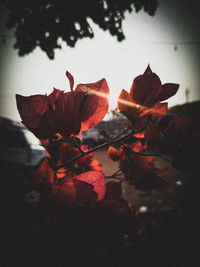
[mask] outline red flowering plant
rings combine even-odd
[[[157,126],[158,120],[166,114],[167,110],[167,103],[161,103],[160,101],[166,100],[177,92],[179,85],[170,83],[162,85],[158,76],[151,71],[149,65],[143,74],[138,76],[134,80],[129,93],[123,89],[118,100],[118,108],[121,113],[128,118],[129,122],[126,128],[120,134],[113,138],[106,133],[105,143],[89,149],[82,142],[80,133],[89,129],[101,122],[108,110],[108,100],[109,88],[105,79],[102,79],[96,83],[78,84],[74,90],[74,77],[68,72],[66,72],[70,86],[70,92],[65,92],[55,88],[50,95],[16,96],[18,110],[25,126],[40,139],[47,152],[47,158],[40,165],[37,170],[35,177],[36,183],[46,185],[50,191],[50,197],[52,205],[60,210],[70,211],[76,208],[89,207],[94,210],[96,203],[99,203],[109,210],[111,206],[117,212],[122,213],[127,211],[127,204],[120,202],[122,199],[122,189],[121,184],[125,180],[142,190],[147,190],[156,189],[161,191],[165,189],[167,183],[162,180],[163,171],[154,166],[154,157],[155,153],[148,153],[149,147],[159,147],[161,144],[160,132]],[[101,163],[94,159],[94,152],[99,149],[108,147],[108,154],[111,159],[115,161],[119,161],[119,169],[110,178],[117,178],[121,177],[121,180],[116,182],[110,181],[105,187],[105,177]],[[132,143],[126,143],[127,137],[133,137]]]
[[[145,120],[148,114],[151,114],[154,122],[162,116],[166,114],[168,108],[166,103],[159,103],[164,100],[165,100],[174,95],[177,91],[179,86],[178,84],[168,83],[162,85],[160,79],[156,74],[151,71],[149,64],[144,73],[138,76],[134,79],[129,94],[126,90],[122,90],[118,100],[118,107],[120,111],[133,117],[135,121],[134,121],[137,126],[144,127]],[[140,131],[141,132],[135,135],[139,137],[144,137],[144,132]]]
[[[156,125],[159,120],[166,114],[168,108],[167,103],[159,102],[165,100],[177,93],[179,85],[177,84],[169,83],[162,85],[158,76],[154,73],[152,71],[149,65],[148,66],[144,73],[138,76],[134,79],[129,93],[123,89],[118,99],[118,105],[119,111],[127,117],[130,121],[130,128],[135,138],[134,142],[128,145],[122,142],[120,144],[119,148],[110,146],[108,150],[108,154],[112,160],[119,160],[119,168],[124,175],[125,180],[132,184],[139,189],[143,190],[156,189],[162,191],[166,186],[166,182],[162,179],[163,171],[155,167],[154,168],[155,155],[159,156],[159,154],[152,153],[148,153],[149,148],[155,148],[159,149],[161,142],[160,133]],[[145,144],[145,145],[141,143],[141,137]]]
[[[94,153],[89,153],[87,146],[81,145],[81,139],[76,135],[89,129],[101,121],[107,112],[108,108],[108,102],[107,98],[109,90],[106,80],[103,79],[95,83],[85,84],[79,84],[73,91],[74,81],[73,77],[69,72],[65,72],[68,78],[70,83],[71,92],[65,92],[54,88],[53,92],[49,95],[36,95],[27,97],[16,95],[17,105],[22,121],[30,131],[31,131],[39,138],[46,149],[47,153],[47,157],[40,165],[37,170],[36,179],[37,183],[47,183],[51,188],[53,202],[67,209],[71,209],[75,207],[83,206],[91,200],[99,200],[103,198],[105,191],[105,179],[100,163],[93,159]],[[65,161],[69,161],[73,158],[77,158],[76,162],[64,163]]]
[[[70,90],[66,92],[54,88],[50,95],[16,96],[18,110],[25,126],[39,139],[46,150],[46,157],[40,164],[35,172],[26,176],[25,183],[31,191],[21,190],[25,196],[26,204],[23,198],[22,209],[18,208],[16,213],[19,217],[18,221],[13,220],[14,238],[22,226],[28,224],[28,238],[27,245],[30,241],[30,253],[27,253],[29,263],[29,256],[33,255],[34,260],[40,256],[41,261],[46,261],[46,266],[54,266],[59,260],[65,265],[69,265],[71,259],[74,266],[88,266],[101,259],[103,265],[131,266],[127,259],[131,256],[135,266],[142,266],[154,259],[152,266],[159,266],[167,259],[171,252],[166,254],[166,258],[159,262],[160,256],[169,247],[176,251],[180,246],[180,242],[174,246],[174,234],[178,237],[185,236],[185,227],[181,228],[186,217],[176,213],[175,209],[169,209],[144,212],[125,200],[124,189],[129,184],[144,192],[155,191],[161,195],[168,187],[167,180],[163,179],[164,171],[156,166],[156,157],[162,157],[166,152],[172,154],[172,162],[177,169],[185,170],[185,166],[195,169],[199,164],[200,127],[198,114],[193,113],[182,116],[173,117],[169,114],[167,102],[162,102],[177,93],[179,85],[171,83],[162,84],[158,76],[148,66],[144,73],[135,78],[129,92],[122,90],[118,100],[118,112],[127,118],[123,130],[114,137],[105,131],[100,131],[104,138],[104,143],[93,147],[86,146],[82,139],[81,133],[90,129],[102,121],[108,110],[108,100],[109,88],[105,78],[95,83],[79,84],[74,90],[74,78],[68,71],[66,74],[69,80]],[[117,170],[113,170],[111,175],[105,177],[101,163],[94,158],[96,151],[102,148],[106,149],[109,158],[118,164]],[[182,209],[189,210],[192,205],[188,206],[188,197]],[[188,211],[188,215],[196,214],[196,208],[194,213]],[[24,258],[24,247],[21,254]]]

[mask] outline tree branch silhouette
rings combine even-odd
[[[13,47],[18,50],[19,55],[23,56],[33,51],[36,47],[40,47],[47,54],[50,59],[54,59],[54,50],[58,48],[61,49],[59,42],[60,37],[69,47],[74,47],[78,40],[86,37],[93,38],[94,36],[94,32],[88,19],[92,20],[96,24],[105,31],[107,30],[111,35],[116,36],[118,41],[122,41],[125,37],[122,28],[122,22],[124,19],[124,13],[127,11],[132,12],[134,7],[136,12],[138,12],[142,9],[149,14],[153,16],[157,8],[158,4],[157,0],[4,0],[3,2],[9,12],[7,22],[7,26],[10,30],[14,28],[16,41]]]

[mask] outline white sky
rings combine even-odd
[[[15,94],[27,95],[51,93],[54,87],[63,90],[69,91],[69,84],[65,74],[66,69],[73,74],[75,80],[75,84],[84,83],[95,82],[102,78],[106,78],[110,89],[110,107],[115,109],[118,95],[123,88],[129,91],[133,80],[136,76],[143,73],[149,63],[153,72],[155,72],[161,79],[162,83],[171,82],[180,84],[180,88],[177,94],[168,101],[169,106],[180,104],[185,102],[185,89],[190,87],[190,101],[200,100],[199,83],[199,72],[200,68],[199,55],[199,43],[192,44],[193,41],[199,41],[199,27],[195,28],[197,24],[195,20],[189,20],[191,13],[179,9],[178,5],[168,9],[161,3],[155,15],[156,16],[152,17],[142,11],[138,13],[126,14],[126,19],[123,24],[123,29],[126,37],[126,41],[117,42],[116,37],[111,36],[108,32],[104,32],[100,29],[96,25],[92,24],[95,36],[93,39],[85,39],[79,40],[74,48],[69,48],[63,42],[61,50],[57,50],[55,54],[55,60],[49,60],[46,54],[37,49],[29,55],[24,57],[18,57],[17,52],[12,48],[13,40],[7,40],[6,45],[1,45],[1,51],[0,58],[1,62],[0,77],[0,83],[1,87],[0,96],[0,116],[8,117],[16,120],[20,120],[16,107],[15,98]],[[189,42],[189,44],[178,44],[178,50],[174,51],[174,45],[181,42]]]

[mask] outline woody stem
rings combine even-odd
[[[84,156],[84,152],[78,144],[76,140],[77,139],[73,137],[73,138],[75,145],[79,150],[82,156],[83,154]]]
[[[131,130],[132,131],[123,136],[116,138],[113,139],[109,141],[95,147],[85,152],[83,150],[83,153],[76,156],[72,158],[66,162],[55,167],[55,170],[58,170],[60,168],[65,167],[71,163],[86,155],[96,151],[105,147],[121,141],[122,140],[136,133],[144,130],[144,128],[136,130],[134,132]]]
[[[131,153],[143,156],[151,156],[149,157],[154,156],[156,156],[161,158],[167,161],[171,161],[172,160],[168,159],[161,155],[156,153],[148,153],[136,152],[132,150],[131,149],[120,142],[120,145],[125,149],[131,152]]]
[[[81,150],[79,155],[77,155],[66,162],[57,166],[54,167],[54,170],[57,170],[63,167],[65,167],[73,162],[77,160],[83,156],[87,155],[98,150],[106,147],[107,146],[111,145],[115,143],[121,143],[122,145],[121,141],[126,138],[132,135],[142,131],[145,130],[145,127],[137,130],[130,130],[132,131],[122,136],[121,135],[121,134],[111,140],[106,142],[91,149],[85,152]],[[153,153],[147,153],[135,152],[130,149],[129,148],[125,146],[127,150],[128,148],[132,153],[143,156],[156,156],[168,161],[170,161],[170,160],[164,157],[159,154]]]
[[[122,179],[116,176],[120,176],[122,174],[120,169],[118,169],[118,170],[113,173],[113,174],[109,176],[105,176],[105,178],[112,178],[115,179],[113,178],[118,179]]]

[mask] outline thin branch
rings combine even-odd
[[[118,176],[122,175],[122,173],[120,169],[118,169],[118,170],[113,173],[113,174],[109,176],[105,176],[105,178],[109,178],[118,179],[122,179],[116,176]]]
[[[163,156],[159,154],[155,153],[148,153],[136,152],[132,150],[128,147],[124,145],[124,144],[120,142],[121,145],[126,149],[132,153],[137,155],[146,156],[150,156],[159,157],[167,161],[170,161],[171,163],[171,160],[166,158]]]
[[[116,176],[111,176],[113,175],[109,176],[105,176],[105,178],[109,179],[108,178],[119,180],[121,180],[121,178]]]
[[[113,138],[114,141],[116,138],[118,138],[124,134],[129,130],[131,129],[129,128],[125,128],[122,132]]]
[[[146,153],[136,152],[132,151],[132,153],[134,153],[138,155],[145,156],[150,156],[159,157],[163,159],[164,160],[171,162],[171,160],[166,158],[163,156],[159,154],[155,153]]]
[[[126,135],[123,136],[118,138],[114,138],[114,139],[108,142],[106,142],[91,149],[85,152],[83,151],[84,153],[78,155],[72,158],[66,162],[60,165],[56,166],[57,167],[53,170],[58,170],[60,168],[64,167],[77,160],[83,156],[84,156],[96,151],[105,147],[121,141],[122,140],[136,133],[144,130],[144,128],[140,128],[142,129],[139,129],[133,132],[131,129],[131,132],[126,134]]]
[[[76,149],[77,147],[82,155],[84,154],[84,151],[80,148],[82,147],[78,145],[76,138],[72,137],[76,147]]]
[[[112,176],[121,175],[121,170],[119,169],[113,173]]]

